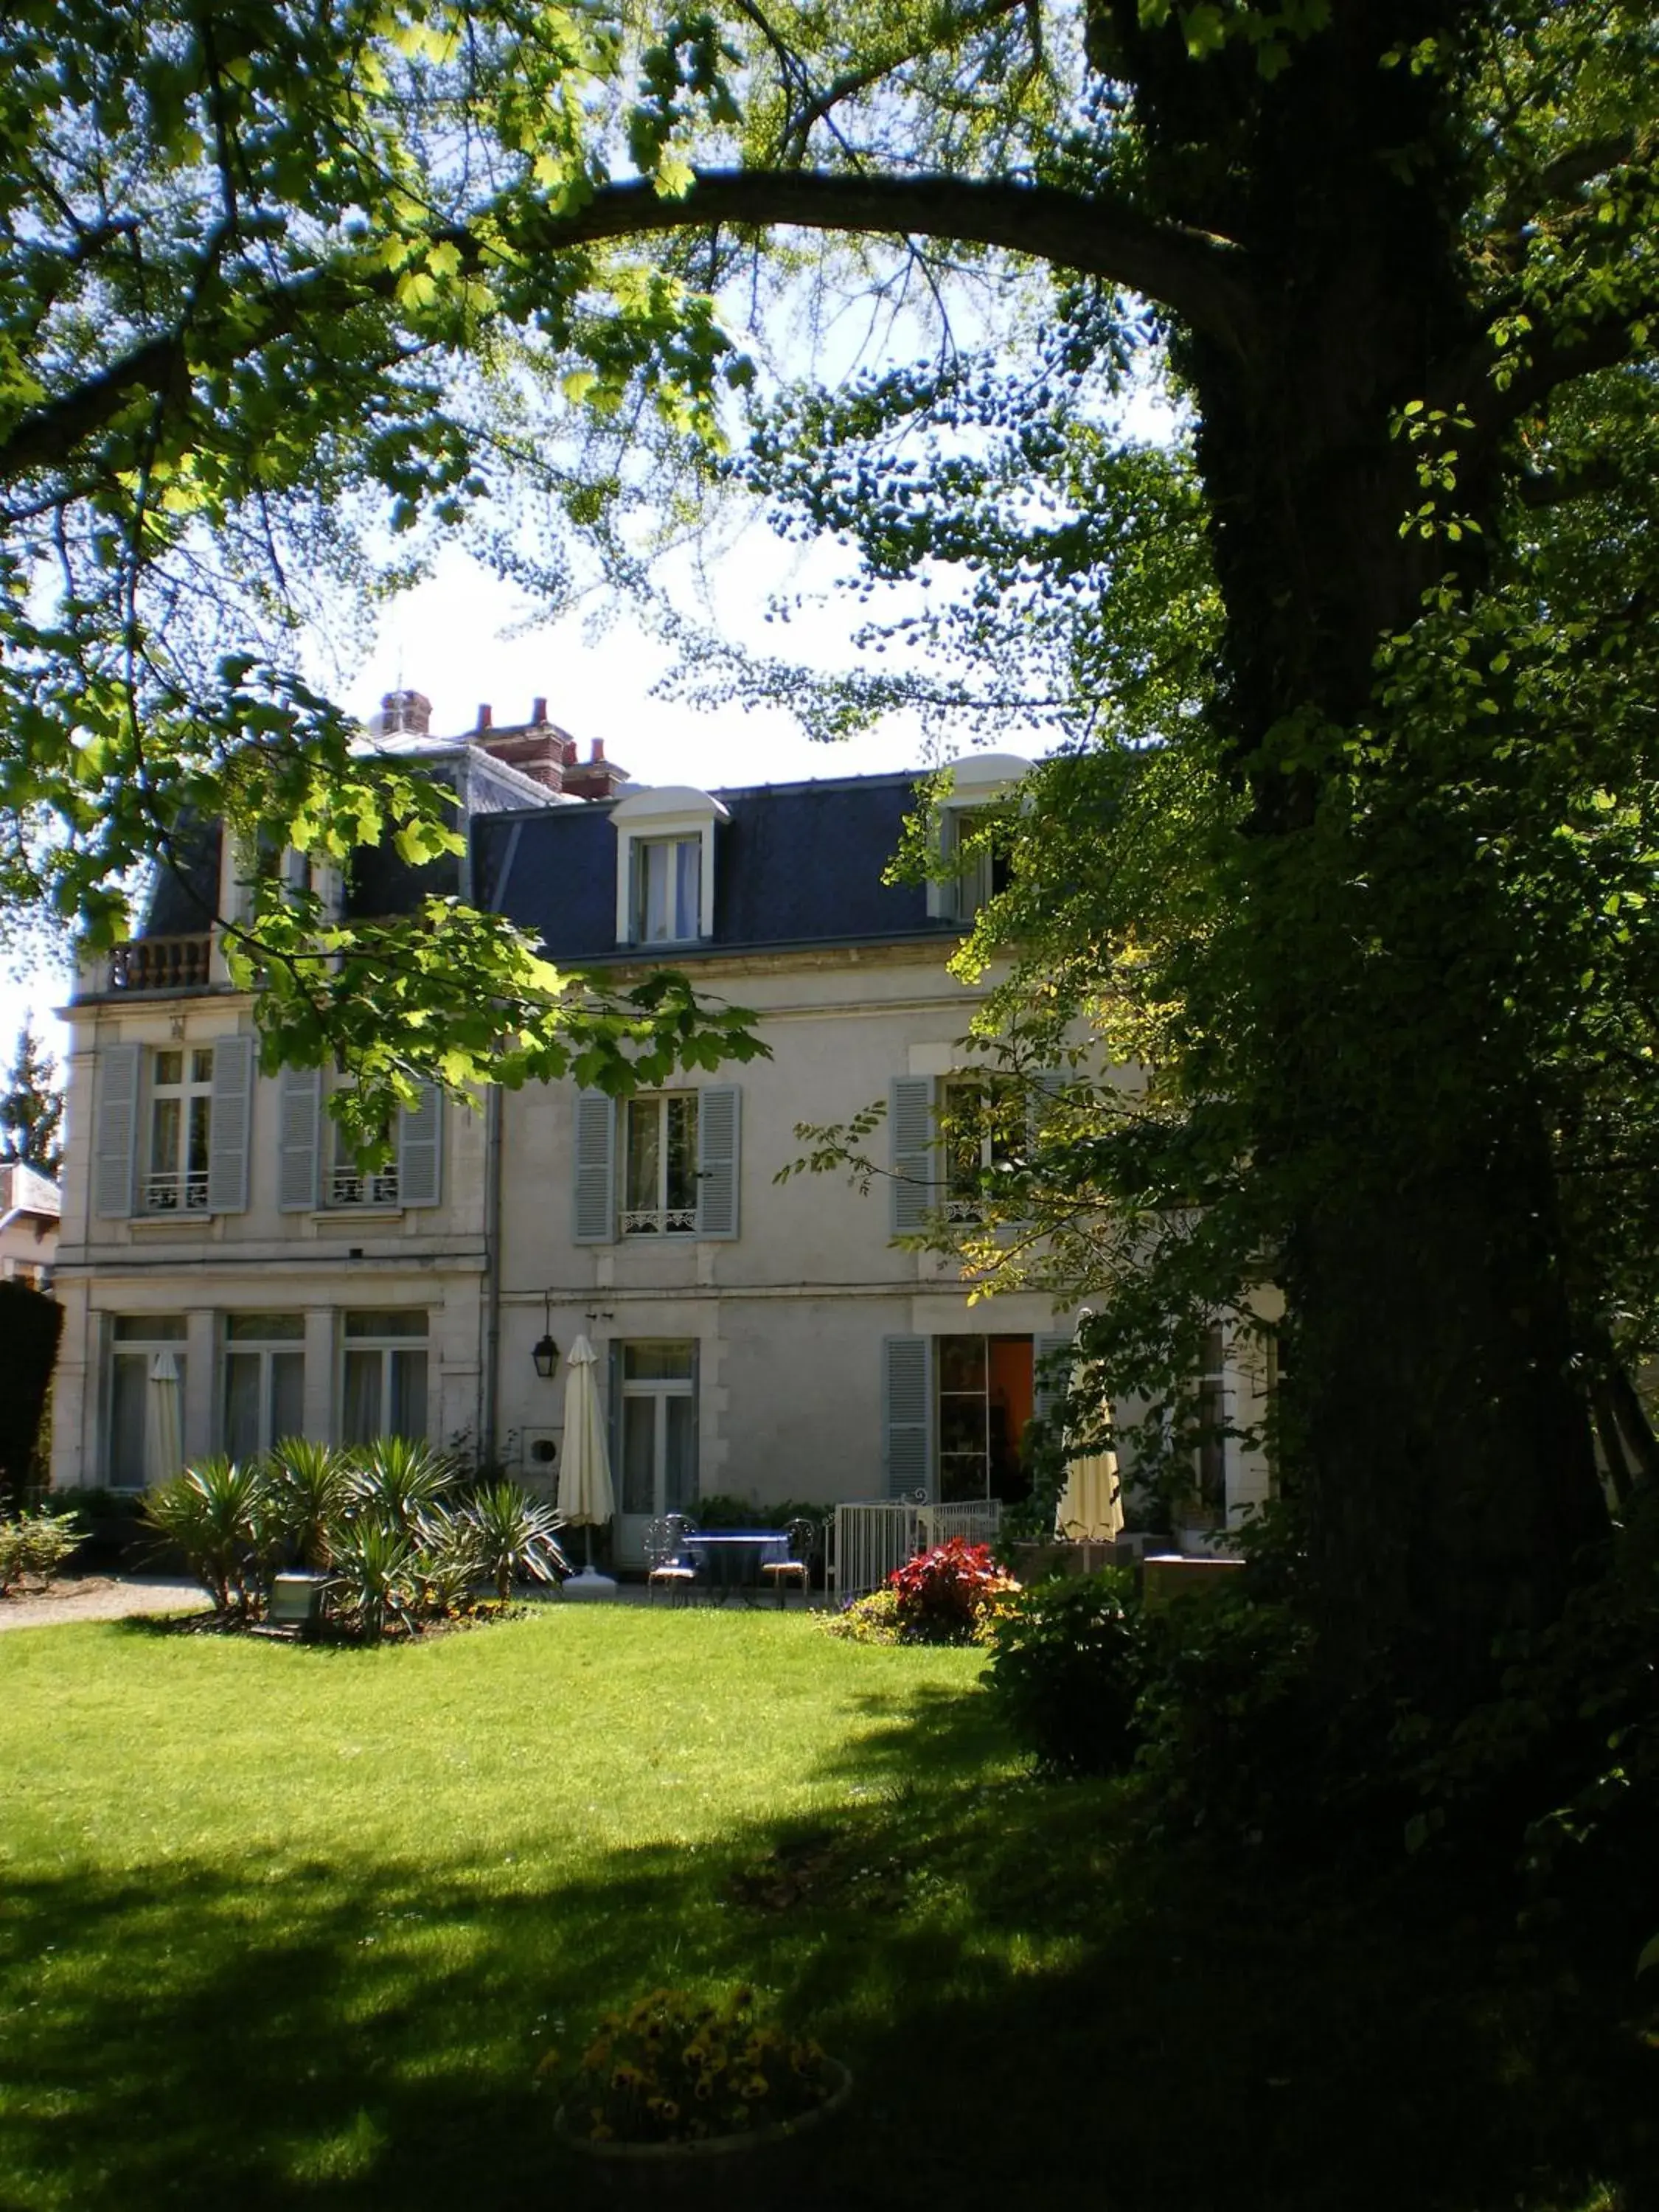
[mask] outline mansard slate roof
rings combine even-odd
[[[955,937],[954,925],[928,917],[923,884],[884,884],[883,873],[898,848],[903,820],[915,806],[915,779],[908,774],[714,791],[731,817],[716,827],[714,929],[711,939],[653,948],[653,957],[680,962],[720,952]],[[641,951],[617,945],[616,889],[619,842],[609,802],[493,816],[473,823],[473,891],[477,904],[499,910],[539,939],[546,957],[566,963],[641,958]]]

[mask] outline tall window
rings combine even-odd
[[[987,808],[957,806],[947,811],[941,834],[942,858],[950,874],[944,900],[946,912],[963,923],[969,922],[989,899],[1006,890],[1012,877],[1006,844]]]
[[[399,1201],[399,1175],[396,1146],[380,1165],[366,1170],[359,1167],[351,1138],[332,1117],[325,1114],[323,1118],[325,1125],[328,1163],[325,1201],[326,1206],[396,1206]],[[392,1135],[390,1116],[380,1133],[383,1139]]]
[[[945,1081],[940,1108],[940,1140],[945,1152],[946,1217],[952,1221],[972,1223],[980,1220],[984,1208],[983,1177],[991,1170],[1010,1164],[1018,1158],[1024,1130],[1024,1100],[1018,1085],[988,1075],[972,1075]]]
[[[1224,1330],[1214,1324],[1205,1330],[1197,1393],[1198,1438],[1194,1459],[1197,1504],[1206,1512],[1221,1520],[1226,1513],[1227,1450],[1226,1423],[1225,1346]]]
[[[636,1342],[620,1346],[621,1404],[621,1512],[651,1517],[693,1506],[697,1496],[695,1349],[690,1343]]]
[[[144,1210],[155,1214],[207,1210],[214,1057],[212,1047],[160,1050],[154,1054],[151,1065],[149,1143],[144,1184]]]
[[[1010,1503],[1030,1494],[1030,1477],[1020,1460],[1024,1431],[1034,1411],[1034,1343],[1030,1336],[951,1335],[936,1340],[939,1502],[962,1502],[994,1498]]]
[[[245,1461],[269,1449],[278,1439],[303,1433],[304,1322],[301,1314],[228,1315],[224,1326],[223,1378],[224,1451],[233,1459]]]
[[[697,1096],[694,1091],[638,1097],[627,1102],[622,1231],[624,1237],[647,1235],[695,1235],[697,1228]]]
[[[695,941],[700,928],[702,836],[636,840],[634,845],[633,938],[639,943]]]
[[[428,1319],[425,1312],[396,1309],[349,1311],[344,1314],[342,1440],[349,1444],[364,1443],[391,1433],[423,1440],[428,1430]]]
[[[109,1438],[107,1479],[112,1487],[137,1490],[173,1474],[177,1467],[152,1465],[166,1447],[169,1423],[175,1437],[185,1385],[186,1322],[184,1316],[115,1317],[112,1325]],[[161,1402],[163,1393],[171,1393],[171,1405]]]

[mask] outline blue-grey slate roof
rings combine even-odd
[[[894,775],[766,787],[714,793],[729,811],[730,821],[716,826],[714,933],[701,945],[655,949],[675,959],[723,951],[951,937],[952,927],[928,917],[924,885],[882,882],[915,801],[915,779]],[[480,905],[498,909],[539,939],[546,957],[566,963],[632,957],[616,943],[616,877],[619,842],[608,803],[494,816],[473,822],[474,896]]]

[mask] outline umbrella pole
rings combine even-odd
[[[592,1572],[593,1569],[592,1549],[592,1524],[588,1522],[584,1524],[585,1553],[585,1571]]]

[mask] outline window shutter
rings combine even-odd
[[[400,1204],[405,1207],[431,1207],[441,1203],[443,1092],[437,1085],[422,1085],[416,1104],[400,1109],[398,1121],[398,1156]]]
[[[94,1127],[94,1195],[95,1213],[101,1218],[125,1218],[131,1213],[142,1049],[135,1042],[107,1046],[99,1054],[99,1100]]]
[[[734,1085],[707,1087],[698,1094],[698,1237],[708,1238],[735,1238],[738,1232],[740,1091]]]
[[[930,1497],[933,1490],[932,1410],[932,1340],[926,1336],[888,1336],[882,1340],[882,1402],[884,1487],[886,1497],[896,1498],[920,1491]]]
[[[283,1212],[309,1211],[317,1206],[322,1075],[319,1069],[284,1067],[279,1081],[278,1205]]]
[[[613,1242],[615,1231],[615,1185],[614,1153],[616,1116],[614,1102],[601,1091],[579,1091],[575,1106],[575,1184],[573,1237],[574,1242],[594,1243]]]
[[[1071,1362],[1061,1356],[1069,1352],[1076,1340],[1069,1334],[1038,1334],[1034,1340],[1034,1413],[1046,1424],[1052,1423],[1063,1408],[1069,1385]]]
[[[246,1211],[248,1197],[248,1159],[253,1084],[253,1039],[238,1035],[215,1040],[208,1176],[208,1211],[216,1214]]]
[[[895,1235],[921,1228],[936,1204],[933,1079],[925,1077],[896,1079],[890,1088],[889,1116],[891,1171],[890,1227]]]

